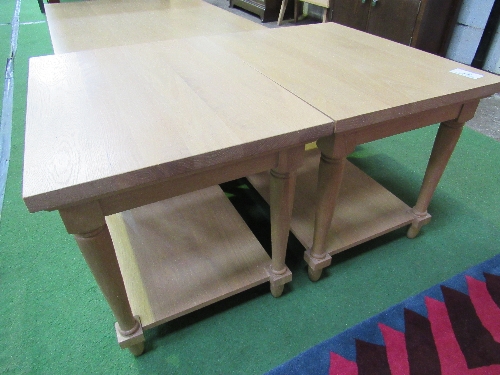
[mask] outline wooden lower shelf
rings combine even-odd
[[[139,316],[144,329],[150,328],[270,280],[266,268],[270,266],[270,258],[219,187],[216,186],[110,216],[106,218],[116,251],[133,314]]]
[[[415,217],[411,212],[411,208],[351,163],[347,162],[343,178],[341,189],[326,244],[327,250],[330,256],[394,230],[410,224]],[[312,248],[313,239],[315,208],[315,200],[318,169],[320,154],[318,149],[308,150],[303,165],[298,171],[293,214],[291,226],[291,230],[306,249]],[[267,202],[269,202],[269,173],[261,173],[248,177],[251,183]]]

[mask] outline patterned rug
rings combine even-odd
[[[270,375],[287,374],[368,375],[401,375],[405,374],[420,375],[440,374],[445,375],[500,375],[500,254],[450,279],[400,303],[377,315],[310,349],[269,372]]]

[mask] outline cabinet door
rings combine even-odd
[[[421,10],[421,14],[423,13],[422,21],[417,31],[417,37],[412,41],[412,45],[418,49],[443,56],[445,55],[456,23],[462,2],[462,0],[428,0],[425,4],[425,9]]]
[[[408,45],[411,43],[414,30],[417,23],[417,18],[422,0],[366,0],[370,2],[370,11],[366,31],[372,34]]]
[[[334,0],[332,7],[332,21],[337,23],[363,31],[365,31],[367,24],[370,7],[370,0]]]

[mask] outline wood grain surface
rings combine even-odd
[[[333,23],[328,23],[216,36],[210,38],[228,51],[237,55],[268,77],[332,118],[336,121],[336,132],[349,130],[443,106],[486,97],[500,90],[500,77],[403,45]],[[473,79],[451,73],[456,67],[483,75],[481,79]]]
[[[204,37],[86,51],[61,55],[32,58],[30,64],[26,126],[25,159],[23,197],[30,211],[53,209],[189,173],[300,144],[304,144],[333,132],[332,120],[264,76],[237,57],[224,51]]]
[[[47,20],[55,54],[107,47],[199,36],[264,29],[264,27],[205,2],[201,0],[149,0],[145,1],[125,0],[90,0],[69,3],[51,4],[45,4]]]
[[[106,219],[111,233],[133,313],[140,316],[142,326],[146,329],[185,314],[269,280],[269,275],[266,270],[272,261],[219,187],[215,186],[209,188],[107,217]]]
[[[500,77],[455,62],[339,25],[330,23],[142,44],[81,52],[72,54],[31,59],[28,93],[24,197],[30,211],[53,209],[62,204],[70,204],[77,200],[94,198],[140,185],[270,151],[310,141],[330,134],[335,120],[335,132],[366,130],[384,121],[410,118],[426,111],[458,105],[490,95],[500,90]],[[482,78],[474,79],[451,73],[456,68],[481,74]]]

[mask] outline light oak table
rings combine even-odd
[[[295,170],[301,163],[306,143],[334,132],[331,119],[267,78],[237,57],[225,51],[204,37],[100,49],[31,59],[29,67],[23,187],[23,198],[30,212],[58,210],[68,232],[74,236],[83,255],[117,320],[116,331],[120,346],[139,356],[143,350],[144,330],[264,282],[270,282],[272,295],[279,296],[292,275],[284,263],[295,182]],[[268,256],[216,184],[271,169],[271,220],[272,258]]]
[[[68,3],[46,4],[45,9],[52,43],[55,54],[101,48],[208,35],[212,35],[265,29],[265,27],[233,14],[201,0],[149,0],[145,1],[129,0],[89,0]]]
[[[329,23],[210,37],[210,39],[226,50],[238,56],[267,77],[335,120],[335,134],[317,140],[321,156],[318,172],[318,155],[307,155],[304,167],[299,170],[291,229],[306,249],[305,258],[309,266],[309,276],[314,281],[320,277],[322,269],[330,264],[332,255],[393,230],[409,224],[408,237],[413,238],[431,217],[427,209],[433,194],[461,133],[464,123],[473,117],[479,100],[500,91],[500,77],[455,62],[333,23]],[[414,207],[409,207],[346,161],[346,157],[360,144],[430,125],[441,122],[435,141],[418,199]],[[263,175],[250,177],[250,182],[269,200],[267,179]]]
[[[269,280],[274,295],[279,295],[290,276],[283,260],[293,192],[294,169],[299,165],[304,143],[317,139],[321,157],[319,173],[317,149],[309,152],[299,172],[292,229],[305,246],[311,279],[317,279],[331,260],[331,255],[410,223],[410,238],[431,218],[426,209],[460,133],[463,123],[473,116],[478,99],[500,90],[498,78],[485,73],[476,80],[449,72],[457,68],[477,72],[470,68],[334,24],[246,32],[132,46],[103,27],[104,40],[121,47],[36,59],[31,62],[28,102],[24,197],[30,211],[59,210],[69,232],[74,234],[118,321],[117,333],[122,346],[140,354],[143,328],[149,328],[237,292]],[[417,205],[412,209],[344,159],[359,144],[438,122],[442,122]],[[273,168],[270,188],[268,176],[252,175],[251,181],[271,203],[273,236],[272,262],[217,188],[192,192],[233,178]],[[69,41],[57,52],[94,48],[86,45],[71,46],[72,35],[51,28],[51,36],[65,36]],[[224,258],[214,248],[224,248]]]

